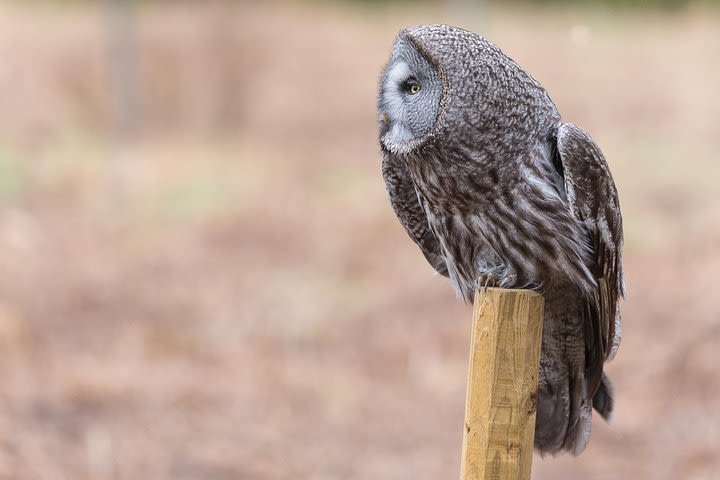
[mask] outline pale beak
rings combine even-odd
[[[385,113],[383,113],[380,117],[379,119],[380,123],[387,123],[389,120],[389,118],[387,114]]]

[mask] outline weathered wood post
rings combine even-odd
[[[462,455],[461,480],[529,480],[531,472],[540,351],[542,331],[544,300],[542,296],[529,290],[513,290],[486,288],[475,292]]]

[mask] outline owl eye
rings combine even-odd
[[[420,84],[416,81],[414,77],[410,78],[404,82],[403,87],[404,91],[411,95],[414,95],[418,93],[421,89],[421,88]]]

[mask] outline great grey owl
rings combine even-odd
[[[384,176],[391,203],[402,225],[437,272],[448,277],[459,294],[469,303],[478,284],[512,288],[529,288],[544,294],[545,308],[534,446],[542,453],[582,452],[589,439],[593,406],[606,420],[613,410],[613,388],[603,370],[604,362],[613,358],[620,342],[619,298],[625,294],[621,259],[623,238],[621,216],[616,188],[601,151],[589,134],[576,125],[564,123],[545,89],[490,41],[469,31],[445,25],[423,25],[401,30],[381,79],[378,106]]]

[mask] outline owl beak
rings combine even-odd
[[[385,113],[384,113],[380,116],[379,120],[381,124],[384,124],[388,123],[389,119],[388,115]]]

